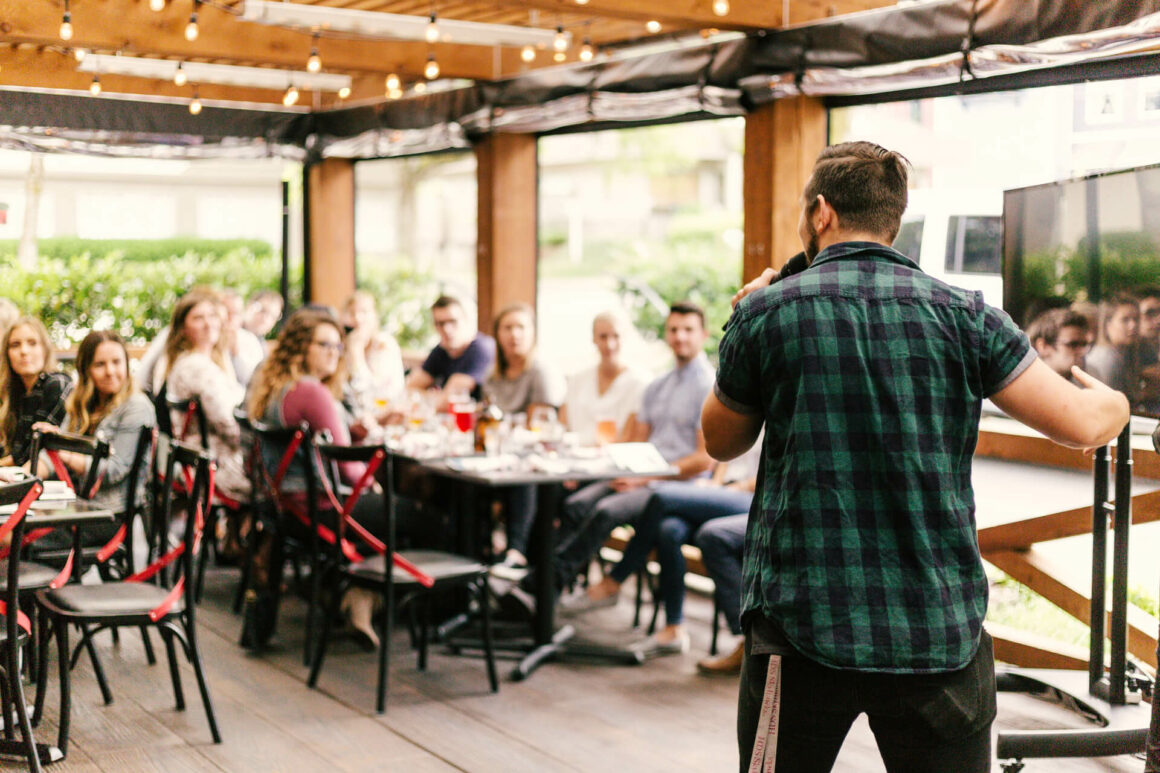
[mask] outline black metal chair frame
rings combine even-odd
[[[22,739],[21,747],[27,759],[29,770],[39,773],[41,769],[41,759],[33,734],[31,722],[27,712],[20,665],[20,651],[31,639],[31,622],[26,618],[21,626],[20,598],[23,590],[19,588],[20,550],[10,550],[6,564],[7,584],[1,598],[5,607],[2,611],[5,621],[5,638],[0,644],[4,655],[3,678],[0,682],[0,694],[5,740],[11,742],[15,737],[15,728],[19,726]],[[12,545],[21,545],[26,530],[25,517],[28,508],[42,491],[41,481],[35,477],[19,482],[0,486],[0,505],[16,505],[16,511],[7,517],[0,531],[8,531]],[[13,721],[11,709],[15,709],[16,721]]]
[[[376,694],[376,712],[385,712],[389,670],[390,637],[394,622],[396,589],[406,592],[399,606],[415,601],[424,601],[418,641],[418,669],[426,671],[431,600],[435,594],[454,588],[468,588],[480,609],[484,655],[491,692],[498,692],[487,587],[487,566],[468,558],[438,551],[396,551],[395,500],[390,484],[384,486],[383,501],[387,524],[387,538],[379,555],[363,561],[351,561],[350,544],[346,539],[347,529],[356,523],[348,516],[368,481],[360,481],[343,504],[333,494],[339,487],[338,463],[358,462],[370,465],[382,465],[381,481],[393,481],[392,457],[383,446],[350,446],[316,443],[315,447],[335,510],[334,539],[325,543],[328,557],[324,570],[331,588],[330,607],[325,614],[307,683],[312,688],[316,686],[324,659],[332,621],[337,617],[342,597],[349,587],[362,587],[379,593],[385,609],[379,621],[379,652]],[[314,532],[330,526],[316,522]]]
[[[212,458],[196,448],[175,441],[170,447],[166,461],[158,534],[166,535],[177,495],[174,483],[189,470],[193,473],[188,487],[191,504],[186,514],[183,541],[144,570],[120,582],[91,586],[72,585],[58,591],[46,590],[37,594],[37,602],[44,613],[40,622],[40,643],[42,663],[47,656],[49,625],[54,629],[57,642],[61,703],[58,747],[67,754],[71,701],[70,671],[81,646],[91,642],[91,637],[102,630],[122,627],[156,626],[165,642],[177,710],[184,710],[185,702],[176,655],[175,643],[179,642],[194,670],[210,730],[215,744],[221,741],[197,641],[195,591],[197,557],[201,550],[205,519],[212,493]],[[47,667],[40,670],[34,715],[38,718],[42,712],[47,679]],[[70,652],[69,625],[81,626],[82,638],[75,652]],[[132,596],[123,604],[109,603],[110,596],[120,590],[122,596]],[[142,592],[142,588],[153,588],[153,592]]]

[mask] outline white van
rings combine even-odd
[[[1001,238],[1002,190],[939,190],[927,189],[910,191],[909,204],[893,247],[916,261],[924,271],[953,285],[982,292],[987,303],[1001,308],[1003,300]]]

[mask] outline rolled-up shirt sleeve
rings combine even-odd
[[[730,318],[719,346],[719,363],[714,390],[715,396],[730,410],[744,414],[757,414],[762,412],[760,364],[757,357],[758,347],[753,344],[751,329],[756,323],[747,312],[748,305],[745,298]]]

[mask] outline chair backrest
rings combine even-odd
[[[180,417],[177,422],[172,424],[172,434],[175,439],[183,442],[189,439],[190,429],[196,428],[200,444],[203,449],[209,449],[208,423],[204,410],[196,397],[180,400],[175,400],[165,397],[164,404],[171,417],[176,413]]]
[[[25,532],[25,517],[28,509],[44,488],[39,478],[30,478],[19,482],[0,485],[0,505],[5,511],[4,520],[0,527],[0,540],[17,546],[22,543]],[[19,611],[19,567],[21,550],[10,550],[6,558],[7,580],[6,590],[0,600],[5,620],[7,641],[16,642],[18,634],[17,628],[21,627],[30,632],[30,623]],[[8,513],[8,508],[14,508],[14,512]]]
[[[100,463],[108,456],[109,448],[108,443],[98,437],[65,432],[43,432],[36,430],[32,435],[30,450],[30,459],[36,459],[41,452],[48,452],[54,468],[59,476],[73,487],[78,497],[86,499],[91,498],[96,492],[100,478]],[[55,455],[60,450],[90,456],[90,462],[86,473],[81,481],[74,481],[71,475]]]
[[[383,445],[339,445],[330,443],[316,442],[314,447],[325,479],[323,484],[332,507],[343,516],[350,515],[356,502],[373,484],[378,477],[389,482],[392,478],[392,457]],[[334,560],[338,561],[343,548],[342,540],[349,540],[355,537],[372,546],[380,543],[374,536],[369,537],[353,519],[349,521],[344,517],[338,517],[336,521],[338,538],[333,546]],[[394,498],[390,495],[389,486],[385,486],[383,500],[384,520],[387,525],[386,538],[381,544],[387,555],[393,554],[395,546],[395,525]],[[354,482],[352,492],[345,496],[338,495],[341,484],[340,465],[351,462],[366,465],[366,469],[360,480]]]
[[[170,445],[166,462],[160,507],[159,532],[162,540],[166,539],[173,518],[175,502],[181,501],[187,508],[181,551],[178,557],[176,571],[161,572],[163,584],[173,587],[181,580],[187,609],[193,609],[195,590],[195,565],[202,546],[204,529],[207,521],[212,493],[214,464],[211,456],[204,450],[175,440]],[[174,555],[175,549],[162,552],[161,562],[166,555]],[[187,488],[184,492],[174,485],[180,481]]]
[[[254,435],[257,448],[257,458],[260,468],[258,472],[266,497],[281,509],[284,491],[281,484],[288,475],[301,476],[304,480],[304,490],[308,503],[317,502],[319,492],[316,471],[312,459],[312,441],[308,425],[304,422],[297,426],[289,427],[278,427],[250,418],[249,423]]]

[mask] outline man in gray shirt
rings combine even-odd
[[[700,424],[701,407],[713,384],[714,371],[702,350],[706,339],[703,310],[692,302],[682,301],[672,305],[665,326],[665,339],[676,360],[674,369],[653,381],[645,390],[630,440],[653,443],[667,462],[678,470],[675,479],[690,479],[707,473],[713,463],[706,451]],[[626,478],[586,486],[565,500],[558,535],[553,570],[557,592],[571,583],[596,553],[617,524],[631,524],[640,516],[651,494],[650,485],[654,479]],[[615,604],[615,596],[593,602],[580,593],[572,601],[572,611]],[[521,583],[520,588],[529,593],[535,586],[534,575],[530,574]],[[517,599],[525,603],[531,597],[517,593]]]

